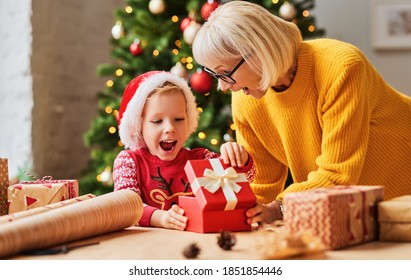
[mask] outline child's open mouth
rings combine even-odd
[[[176,140],[164,140],[160,142],[160,147],[165,151],[171,151],[173,149],[177,142]]]

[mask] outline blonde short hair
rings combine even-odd
[[[302,37],[299,29],[294,23],[288,22],[272,14],[264,8],[256,4],[244,1],[232,1],[221,5],[210,15],[207,22],[205,22],[195,37],[192,47],[194,58],[201,65],[207,66],[207,57],[214,57],[222,62],[243,57],[253,70],[261,76],[260,89],[265,89],[275,84],[280,76],[287,72],[298,55],[298,50],[302,41]]]
[[[184,94],[183,89],[180,87],[168,81],[160,85],[151,92],[149,94],[147,97],[146,104],[152,96],[156,94],[168,94],[175,91],[180,92],[185,98]]]

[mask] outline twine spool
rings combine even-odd
[[[78,240],[123,229],[138,223],[143,213],[143,204],[139,195],[131,190],[121,190],[83,201],[80,203],[76,203],[17,220],[0,226],[0,257],[10,256],[24,251],[44,248],[67,242]]]

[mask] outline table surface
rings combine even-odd
[[[22,254],[11,257],[10,260],[27,260],[31,259],[42,260],[138,260],[181,260],[186,259],[181,252],[192,243],[196,243],[201,250],[197,259],[204,260],[254,260],[263,259],[261,252],[255,249],[255,235],[251,232],[235,232],[237,241],[232,250],[224,251],[217,245],[217,238],[218,234],[214,233],[203,234],[155,228],[147,228],[134,226],[122,230],[70,243],[69,245],[77,245],[94,243],[98,244],[78,248],[65,253],[50,255],[30,255]],[[342,249],[302,255],[293,257],[289,259],[331,260],[411,260],[411,242],[384,242],[374,241]]]

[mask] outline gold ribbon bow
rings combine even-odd
[[[223,175],[219,175],[213,170],[206,168],[204,172],[204,176],[209,179],[208,183],[204,186],[209,192],[214,193],[221,187],[223,190],[226,189],[231,190],[231,192],[233,192],[237,193],[241,190],[241,186],[236,183],[232,180],[239,177],[238,173],[237,173],[233,167],[228,167],[230,168],[225,169]]]
[[[220,175],[213,170],[206,168],[204,172],[204,179],[206,179],[206,183],[204,187],[206,189],[210,192],[214,193],[221,188],[227,201],[225,208],[225,210],[231,210],[235,209],[238,200],[235,193],[237,193],[241,190],[241,186],[236,183],[236,181],[244,181],[244,179],[237,173],[233,167],[228,167],[230,168],[225,169],[222,175]]]

